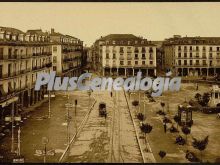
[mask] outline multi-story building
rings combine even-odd
[[[173,70],[173,72],[180,76],[213,76],[217,74],[217,73],[220,74],[220,37],[182,37],[178,35],[176,35],[172,38],[168,39],[165,40],[163,44],[164,52],[165,67],[169,69]]]
[[[49,72],[52,68],[51,58],[52,56],[50,40],[48,33],[44,33],[40,30],[28,31],[25,33],[17,29],[4,27],[0,27],[0,100],[1,120],[4,120],[3,116],[11,114],[11,109],[15,110],[15,113],[19,113],[22,108],[27,107],[41,100],[46,92],[45,88],[43,88],[39,91],[34,91],[34,87],[36,78],[38,72]]]
[[[94,44],[94,62],[97,67],[97,69],[101,72],[103,76],[107,76],[111,75],[114,76],[118,75],[127,77],[128,76],[132,76],[136,75],[138,71],[141,71],[143,76],[149,75],[151,76],[156,75],[156,46],[146,39],[129,34],[110,34],[97,40]]]
[[[60,76],[78,76],[81,72],[82,63],[83,57],[83,41],[72,36],[62,34],[54,31],[54,29],[51,29],[50,37],[52,44],[52,56],[53,70],[57,72],[55,73]]]

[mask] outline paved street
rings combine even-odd
[[[164,162],[168,163],[175,162],[188,162],[185,157],[185,153],[187,149],[194,152],[199,156],[199,152],[194,149],[191,145],[192,137],[202,138],[209,134],[210,137],[208,147],[203,153],[203,161],[214,162],[220,155],[218,148],[220,148],[220,144],[216,139],[220,138],[218,131],[220,124],[216,118],[216,115],[204,114],[200,112],[193,112],[194,125],[192,127],[191,133],[188,137],[188,145],[180,146],[174,143],[178,133],[164,133],[162,120],[162,116],[155,114],[161,107],[159,102],[164,101],[167,105],[169,101],[169,111],[166,111],[169,118],[172,120],[177,111],[177,106],[184,101],[194,97],[197,92],[194,84],[182,84],[181,91],[173,93],[165,93],[161,97],[155,98],[156,102],[150,103],[146,97],[141,94],[141,106],[140,110],[147,115],[146,121],[153,126],[152,132],[147,135],[147,143],[144,139],[139,127],[141,122],[135,117],[139,107],[132,107],[132,100],[138,100],[138,93],[135,93],[130,96],[126,93],[126,98],[123,91],[113,92],[112,98],[109,91],[96,92],[92,92],[90,99],[87,92],[62,92],[56,93],[56,97],[51,99],[51,107],[52,117],[48,120],[48,101],[44,101],[40,106],[35,108],[23,125],[21,129],[21,153],[25,158],[25,162],[43,162],[43,156],[41,152],[44,148],[42,141],[42,137],[46,137],[50,140],[47,146],[47,151],[53,154],[53,150],[56,155],[47,155],[46,162],[97,162],[101,163],[106,162]],[[77,128],[78,133],[71,143],[69,150],[65,152],[67,145],[67,133],[66,118],[67,110],[64,105],[68,102],[74,104],[76,98],[78,100],[76,118],[74,108],[70,108],[70,114],[71,118],[69,130],[70,130],[70,140],[75,134]],[[99,117],[98,112],[99,103],[105,100],[107,107],[107,118]],[[11,140],[9,135],[1,141],[1,151],[9,151],[11,146]],[[200,85],[199,92],[203,92],[209,90],[208,86]],[[162,160],[158,154],[162,150],[168,154]],[[15,137],[17,137],[17,127],[15,130]],[[144,112],[144,99],[146,103]],[[5,156],[3,152],[1,152],[1,156]],[[181,131],[179,133],[185,137]],[[61,159],[62,153],[65,153]],[[185,99],[186,93],[188,97]],[[84,117],[88,115],[88,119]],[[89,108],[94,104],[94,107]],[[85,123],[81,122],[85,120]]]
[[[113,97],[112,99],[109,92],[94,92],[94,98],[98,101],[91,113],[88,120],[80,134],[70,147],[70,151],[68,155],[63,162],[143,162],[140,153],[136,139],[134,130],[128,111],[126,104],[125,98],[122,92],[113,93]],[[98,116],[98,103],[104,100],[106,100],[108,114],[106,119]]]
[[[21,153],[25,158],[25,162],[43,162],[43,157],[39,150],[45,149],[42,143],[42,137],[46,137],[49,139],[49,143],[47,145],[47,151],[54,150],[55,152],[55,156],[47,156],[46,161],[49,162],[58,162],[59,159],[63,151],[65,150],[67,142],[67,133],[66,118],[65,116],[67,112],[65,105],[68,100],[67,96],[65,92],[56,93],[56,97],[51,99],[51,111],[52,115],[50,119],[47,118],[48,112],[48,102],[45,102],[40,106],[34,109],[30,116],[25,122],[21,129]],[[85,115],[88,110],[89,102],[89,98],[87,92],[74,92],[76,91],[69,93],[69,101],[74,104],[75,99],[79,100],[78,101],[76,118],[75,115],[74,108],[70,108],[70,115],[72,118],[69,127],[70,133],[70,137],[74,136],[76,129],[76,122],[77,126],[81,122]],[[11,144],[11,140],[10,135],[1,141],[1,147],[0,145],[1,150],[10,150]],[[90,103],[95,102],[91,95]],[[17,138],[17,131],[15,131],[15,135]],[[15,148],[16,150],[16,143]],[[14,140],[17,141],[17,139]]]

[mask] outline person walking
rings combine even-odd
[[[164,129],[164,133],[166,133],[167,129],[167,127],[166,122],[163,123]]]

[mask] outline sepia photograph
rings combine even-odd
[[[220,21],[220,2],[36,2],[0,2],[0,164],[9,163],[220,163]]]

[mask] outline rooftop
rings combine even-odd
[[[10,32],[14,34],[23,34],[25,33],[20,30],[14,28],[8,27],[4,27],[0,26],[0,31],[5,31]]]

